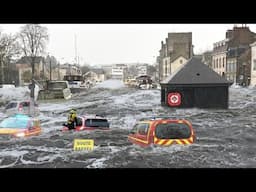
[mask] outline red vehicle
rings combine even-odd
[[[167,146],[174,144],[183,144],[181,145],[192,144],[195,140],[195,136],[193,128],[190,122],[186,120],[174,120],[167,118],[150,118],[148,119],[139,121],[131,130],[129,135],[128,136],[128,140],[133,143],[139,145],[143,147],[146,147],[150,145]]]
[[[90,130],[109,130],[109,123],[107,119],[97,115],[79,115],[81,116],[77,116],[77,124],[75,128],[75,131]],[[63,131],[67,131],[69,130],[67,126],[65,124],[62,130]]]

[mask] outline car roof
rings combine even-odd
[[[6,118],[1,121],[2,128],[5,127],[16,127],[17,129],[17,126],[21,128],[26,128],[28,122],[30,121],[37,120],[38,122],[38,119],[34,119],[34,118],[24,114],[15,114],[11,116]]]
[[[84,115],[79,115],[79,117],[81,117],[85,119],[103,119],[107,120],[107,119],[98,115],[94,114],[88,114]]]
[[[153,117],[150,116],[148,117],[144,117],[138,120],[141,121],[147,121],[145,120],[149,121],[164,120],[171,120],[171,118],[166,116],[151,116]],[[177,119],[172,119],[175,120]]]
[[[15,100],[13,101],[8,102],[11,103],[15,103],[26,102],[30,102],[30,100]]]
[[[187,120],[183,119],[178,119],[167,117],[144,117],[146,118],[141,118],[140,121],[139,119],[137,123],[146,123],[153,122],[157,122],[165,120],[168,121],[166,120],[177,121],[186,121],[187,123]]]

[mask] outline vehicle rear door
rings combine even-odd
[[[183,144],[189,144],[193,143],[193,133],[191,128],[190,125],[181,120],[182,121],[177,120],[179,121],[164,121],[156,125],[154,135],[154,143],[160,145]]]

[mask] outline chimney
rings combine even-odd
[[[226,34],[226,38],[231,39],[233,36],[233,30],[227,30]]]

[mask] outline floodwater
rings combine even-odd
[[[86,92],[75,95],[71,100],[65,101],[40,103],[40,114],[41,124],[43,131],[41,135],[28,138],[18,138],[0,137],[0,168],[10,167],[25,168],[29,167],[42,168],[252,168],[256,167],[256,90],[255,88],[230,87],[229,92],[229,109],[225,110],[203,109],[174,109],[161,107],[160,102],[160,90],[140,90],[121,87],[116,89],[102,88],[95,88],[91,89]],[[197,139],[194,144],[185,146],[179,145],[174,145],[167,147],[156,147],[142,148],[131,143],[126,139],[129,131],[137,120],[143,117],[158,115],[169,116],[176,119],[180,118],[189,120],[193,125]],[[110,121],[111,131],[61,132],[62,123],[66,121],[67,115],[70,108],[76,108],[79,113],[85,113],[103,115]],[[95,146],[93,151],[73,151],[73,139],[94,139]],[[1,120],[5,114],[0,114]]]

